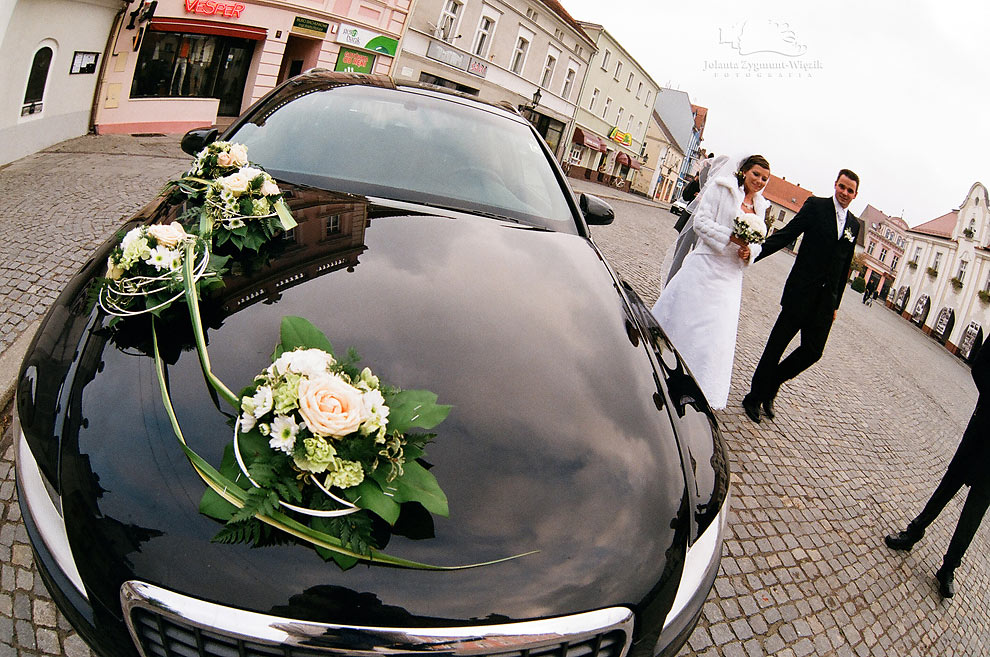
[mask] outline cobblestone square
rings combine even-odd
[[[961,510],[962,495],[953,501],[910,554],[894,553],[881,540],[919,511],[944,471],[978,398],[967,365],[881,304],[865,307],[855,293],[847,291],[822,361],[784,387],[777,401],[777,420],[754,425],[738,405],[779,308],[780,292],[793,257],[783,252],[751,267],[745,278],[733,383],[728,409],[717,414],[729,446],[733,476],[732,509],[721,571],[698,626],[680,655],[781,656],[982,655],[990,654],[990,530],[984,523],[956,575],[957,592],[953,600],[941,601],[932,579]],[[69,278],[126,217],[151,199],[161,185],[189,164],[175,137],[90,136],[72,140],[0,168],[0,192],[5,200],[0,223],[0,355],[40,318]],[[35,569],[16,499],[12,437],[4,417],[0,429],[0,655],[89,655],[88,649],[59,614]],[[613,225],[593,228],[593,236],[615,268],[651,305],[657,296],[660,260],[674,238],[673,217],[655,203],[577,180],[573,187],[611,197],[617,217]]]

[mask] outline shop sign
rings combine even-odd
[[[632,138],[630,133],[621,132],[617,127],[613,127],[609,135],[609,138],[614,141],[628,147],[632,146]]]
[[[339,27],[336,42],[388,55],[394,57],[397,50],[398,40],[375,32],[341,23]]]
[[[325,38],[329,29],[329,24],[327,23],[299,16],[295,16],[290,32],[296,33],[319,38]]]
[[[245,8],[244,4],[232,2],[218,2],[215,0],[184,0],[185,13],[220,16],[231,18],[239,18],[241,13]]]
[[[483,78],[487,75],[488,66],[486,62],[471,57],[467,71],[470,73]]]
[[[338,55],[335,71],[358,73],[372,73],[376,57],[377,56],[366,53],[342,47]]]
[[[427,57],[441,62],[458,69],[468,71],[471,59],[465,54],[455,49],[449,48],[436,41],[431,41],[427,51]]]

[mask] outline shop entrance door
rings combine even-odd
[[[241,40],[237,43],[231,42],[225,43],[221,52],[220,64],[214,96],[219,98],[218,116],[238,116],[241,112],[241,108],[245,84],[254,49],[254,41]]]
[[[277,80],[280,83],[303,72],[317,65],[321,47],[321,41],[316,39],[302,37],[294,34],[288,36]]]

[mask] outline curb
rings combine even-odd
[[[22,361],[42,321],[40,318],[30,324],[0,356],[0,410],[5,409],[14,396],[17,382],[17,378]]]

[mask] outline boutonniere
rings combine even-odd
[[[855,238],[854,237],[852,232],[850,228],[846,228],[843,235],[843,239],[849,241],[849,242],[853,242]]]

